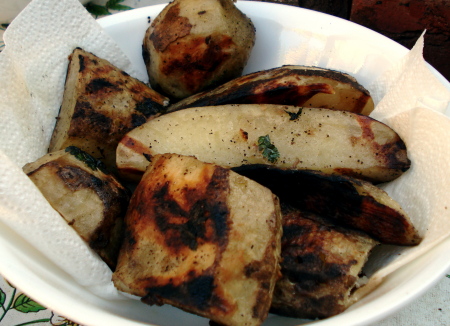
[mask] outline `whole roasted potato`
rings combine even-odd
[[[143,54],[152,87],[170,97],[179,99],[184,98],[203,90],[214,87],[241,75],[244,67],[247,62],[255,41],[255,29],[251,20],[242,13],[234,4],[232,0],[175,0],[166,6],[147,29],[143,43]]]

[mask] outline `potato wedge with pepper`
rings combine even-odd
[[[212,88],[241,75],[255,42],[255,29],[251,20],[237,8],[232,0],[174,0],[165,7],[152,23],[146,32],[143,43],[143,55],[152,87],[171,98],[180,99],[197,93],[206,89]]]
[[[319,108],[328,108],[342,110],[369,115],[374,108],[374,103],[368,91],[351,76],[345,73],[317,67],[287,65],[281,67],[260,71],[237,78],[212,90],[193,95],[170,106],[167,112],[170,112],[190,107],[197,107],[230,104],[278,104]]]
[[[113,276],[114,284],[119,290],[142,297],[142,301],[149,304],[169,304],[210,319],[221,325],[260,325],[266,317],[271,304],[275,282],[279,275],[279,266],[281,235],[281,213],[278,199],[266,188],[249,179],[222,167],[201,162],[192,157],[172,154],[154,156],[152,162],[133,194],[126,217],[126,238],[121,249],[117,268]]]
[[[77,232],[102,259],[103,259],[113,271],[116,264],[119,249],[122,242],[124,225],[123,221],[131,194],[125,187],[121,185],[115,177],[107,171],[103,163],[77,148],[72,146],[62,150],[47,154],[35,161],[24,166],[23,170],[35,184],[50,204]]]
[[[173,112],[152,120],[128,133],[120,142],[117,149],[117,164],[119,172],[125,177],[138,180],[146,168],[153,155],[164,153],[174,153],[194,156],[203,161],[217,164],[226,167],[238,167],[242,165],[263,164],[272,165],[281,168],[318,170],[329,173],[350,175],[376,182],[385,182],[396,178],[409,168],[410,164],[404,143],[396,133],[386,125],[366,116],[344,111],[325,109],[302,108],[276,105],[256,104],[252,105],[229,105],[209,107],[193,108]]]
[[[70,146],[75,146],[80,148],[96,158],[102,160],[110,170],[115,170],[115,151],[118,143],[125,133],[163,112],[169,103],[168,99],[159,94],[140,81],[130,76],[125,72],[113,66],[109,62],[77,47],[69,57],[69,64],[62,104],[49,148],[49,152],[60,150]]]

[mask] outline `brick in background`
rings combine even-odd
[[[256,0],[254,1],[267,2],[283,4],[287,5],[298,6],[298,0]]]
[[[351,6],[351,0],[298,0],[298,6],[304,8],[318,11],[336,16],[345,19],[349,19]]]
[[[450,0],[353,0],[350,16],[350,20],[376,31],[392,39],[409,48],[413,46],[425,28],[428,30],[425,36],[424,59],[437,69],[445,78],[450,79]]]

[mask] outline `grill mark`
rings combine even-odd
[[[152,200],[155,204],[155,220],[156,224],[162,233],[165,234],[166,245],[178,252],[186,246],[191,250],[195,251],[200,243],[209,242],[215,242],[221,247],[226,245],[228,225],[229,213],[226,203],[226,195],[229,191],[228,187],[228,172],[222,168],[216,168],[210,180],[207,180],[208,184],[205,193],[200,193],[195,189],[183,188],[181,190],[189,208],[187,210],[181,207],[171,195],[168,191],[170,184],[162,182],[161,188],[155,190]]]
[[[357,107],[359,113],[370,98],[369,92],[350,77],[336,71],[330,70],[301,69],[289,68],[293,66],[285,66],[281,68],[275,68],[246,75],[232,81],[220,87],[211,94],[205,93],[197,95],[191,99],[174,106],[173,110],[177,110],[189,107],[230,104],[262,103],[267,104],[280,104],[300,106],[317,93],[333,94],[334,92],[332,87],[326,83],[314,84],[299,86],[295,86],[295,82],[282,82],[291,77],[299,80],[304,77],[317,76],[320,72],[320,77],[350,84],[351,86],[364,94],[357,100]],[[264,92],[268,92],[267,97],[263,96]]]
[[[161,104],[157,102],[150,98],[144,97],[141,101],[136,103],[136,105],[135,110],[141,113],[145,116],[146,120],[151,117],[154,117],[160,115],[160,113],[164,111],[165,107]]]
[[[166,299],[177,302],[182,305],[189,306],[194,306],[198,309],[205,310],[210,307],[210,302],[213,296],[214,287],[214,276],[208,275],[203,275],[185,282],[180,286],[174,286],[172,283],[157,287],[148,287],[146,290],[148,294],[140,299],[145,303],[152,305],[162,305]]]
[[[171,5],[165,15],[163,20],[155,20],[151,25],[154,29],[149,38],[152,42],[157,52],[162,52],[166,51],[167,47],[176,40],[184,37],[190,34],[190,32],[193,26],[190,24],[189,19],[185,17],[179,16],[180,10],[178,2],[177,4]]]
[[[84,60],[85,60],[84,56],[80,54],[78,57],[79,61],[79,71],[80,73],[84,71],[85,68],[85,64]]]
[[[212,35],[205,37],[195,37],[190,38],[185,41],[181,40],[170,44],[167,48],[167,52],[171,55],[160,62],[160,71],[165,75],[180,78],[180,83],[186,87],[190,92],[194,93],[200,91],[204,86],[206,81],[210,79],[217,70],[231,55],[234,52],[235,44],[230,36],[226,35]],[[208,87],[213,87],[213,84]]]
[[[98,140],[102,140],[105,134],[109,134],[112,133],[112,119],[100,113],[93,108],[89,102],[83,101],[77,101],[74,110],[70,127],[67,134],[71,137],[85,137],[85,132],[89,129],[90,138]]]
[[[150,198],[144,198],[145,195],[134,197],[133,202],[138,203],[135,207],[139,215],[154,221],[154,225],[164,237],[165,247],[176,256],[178,252],[190,251],[195,252],[200,244],[208,242],[216,244],[215,260],[212,266],[202,271],[192,270],[178,277],[167,278],[157,277],[150,277],[142,280],[147,293],[141,300],[146,303],[159,305],[169,302],[199,311],[213,309],[217,313],[226,313],[233,309],[233,305],[226,300],[215,283],[216,269],[221,260],[222,253],[228,245],[229,213],[226,200],[229,192],[228,170],[217,166],[212,173],[206,171],[200,179],[207,183],[205,188],[197,184],[196,188],[190,189],[186,187],[174,190],[180,196],[184,198],[182,206],[176,202],[169,191],[170,180],[162,172],[152,176],[153,181],[146,192],[150,193]],[[147,201],[151,202],[153,212],[149,212],[149,208],[146,204],[138,205]],[[161,158],[153,165],[156,170],[159,164],[165,164]],[[134,237],[128,236],[131,241]],[[182,192],[181,196],[178,191]]]
[[[131,128],[133,129],[140,126],[146,122],[147,120],[145,117],[145,116],[138,114],[132,114],[131,117]]]
[[[367,93],[363,93],[360,97],[355,100],[355,102],[353,112],[356,113],[361,113],[368,102],[371,98],[371,96]]]
[[[357,232],[311,220],[315,216],[284,206],[283,213],[282,260],[281,262],[282,279],[275,289],[275,308],[272,308],[272,312],[294,317],[309,318],[325,318],[343,311],[346,307],[346,300],[345,296],[349,289],[353,287],[357,279],[357,275],[352,275],[350,269],[359,262],[351,256],[336,254],[327,250],[332,245],[344,241],[347,246],[356,245],[352,250],[357,250],[355,254],[360,255],[358,244],[368,241],[368,237]],[[375,243],[369,245],[369,242],[365,247],[369,250]],[[331,294],[324,293],[324,288],[328,289]],[[290,291],[287,296],[283,291]],[[285,300],[291,301],[287,306]]]
[[[125,147],[132,149],[134,152],[139,153],[143,155],[149,155],[150,159],[151,157],[151,152],[149,148],[140,142],[132,138],[127,135],[125,135],[119,143]],[[141,171],[140,174],[143,174],[143,171]],[[135,169],[131,169],[129,170],[133,170]]]
[[[105,93],[113,91],[121,91],[121,88],[120,88],[116,85],[112,83],[108,80],[104,78],[95,78],[90,81],[86,86],[86,92],[91,95],[101,93]]]
[[[273,240],[272,243],[266,247],[266,251],[262,259],[257,261],[253,261],[244,267],[244,274],[247,278],[251,278],[259,282],[258,290],[255,301],[252,308],[252,318],[259,319],[262,323],[266,317],[271,304],[270,295],[271,291],[270,286],[270,280],[274,278],[273,271],[265,269],[263,268],[269,266],[274,266],[276,262],[275,254],[271,253],[277,244]]]
[[[121,241],[124,221],[123,220],[128,204],[130,194],[126,188],[117,187],[117,183],[110,176],[105,175],[103,180],[95,176],[89,172],[77,166],[69,165],[63,161],[62,163],[57,160],[54,160],[42,165],[37,169],[28,175],[30,176],[42,169],[47,168],[51,168],[67,188],[74,192],[84,189],[90,189],[96,194],[103,204],[103,214],[102,223],[92,233],[90,239],[85,239],[91,248],[99,253],[110,268],[114,270],[116,265],[118,253]],[[73,227],[76,222],[72,220],[67,222]]]
[[[375,135],[371,126],[376,121],[374,120],[362,115],[355,115],[357,121],[361,127],[362,133],[362,137],[352,139],[352,141],[357,142],[362,139],[366,145],[368,144],[372,144],[373,151],[378,154],[377,156],[380,163],[381,164],[390,169],[399,169],[403,172],[409,170],[411,163],[407,156],[407,152],[406,145],[398,135],[391,141],[384,144],[380,144],[375,141]]]
[[[191,103],[185,105],[181,105],[176,109],[191,107],[215,105],[236,104],[277,104],[301,106],[312,97],[319,93],[333,94],[335,90],[329,85],[324,83],[305,85],[298,85],[293,82],[285,83],[277,76],[272,78],[263,80],[257,80],[248,82],[240,80],[238,85],[227,88],[223,91],[215,92],[210,95],[206,93],[197,100]],[[251,80],[252,78],[246,78]]]
[[[408,244],[415,244],[421,241],[417,238],[410,238],[413,227],[402,214],[387,206],[380,204],[372,197],[368,195],[360,195],[358,191],[352,181],[345,177],[336,175],[328,175],[306,170],[285,170],[255,165],[242,167],[235,171],[258,182],[272,190],[281,200],[293,206],[332,220],[339,224],[364,231],[384,243],[403,245]]]

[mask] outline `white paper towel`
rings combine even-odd
[[[35,160],[46,153],[51,135],[61,103],[69,55],[75,47],[80,47],[108,60],[137,78],[144,79],[132,66],[128,59],[79,2],[75,0],[38,0],[32,2],[11,24],[4,35],[6,47],[0,54],[0,140],[0,220],[41,251],[82,285],[101,296],[108,298],[120,298],[111,281],[111,271],[90,249],[51,207],[21,169],[24,164]]]
[[[74,278],[80,284],[102,297],[112,299],[122,298],[112,286],[111,273],[107,267],[88,247],[48,204],[21,169],[23,165],[45,154],[62,98],[68,56],[77,45],[102,57],[141,80],[145,79],[141,72],[135,71],[126,57],[76,0],[34,0],[12,23],[5,34],[6,48],[0,55],[0,161],[0,222],[7,225],[38,249]],[[375,273],[371,282],[376,285],[389,273],[424,252],[450,234],[450,200],[446,197],[450,187],[448,172],[448,159],[450,151],[450,121],[444,114],[450,102],[450,90],[430,72],[422,57],[422,38],[413,50],[400,62],[385,73],[369,87],[378,105],[372,116],[393,127],[406,142],[412,162],[412,168],[397,180],[384,187],[403,206],[425,238],[419,246],[410,248],[386,247],[377,253],[371,267]]]
[[[387,193],[400,203],[424,238],[420,245],[411,247],[382,246],[372,257],[367,271],[373,274],[367,288],[368,291],[377,285],[389,274],[425,252],[450,235],[450,169],[450,119],[445,115],[450,105],[450,88],[446,86],[431,72],[422,56],[424,40],[422,35],[408,55],[378,78],[369,88],[377,106],[370,116],[391,126],[405,142],[412,165],[410,169],[399,178],[382,186]]]

